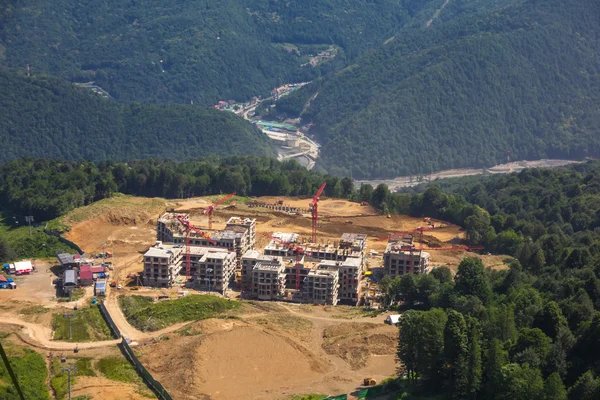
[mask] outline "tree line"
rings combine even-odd
[[[43,159],[20,159],[0,165],[0,201],[7,210],[22,215],[33,215],[36,221],[46,221],[65,214],[73,209],[110,196],[117,192],[134,195],[151,197],[184,198],[235,192],[241,196],[265,196],[270,195],[311,196],[315,194],[322,183],[327,182],[324,196],[349,198],[353,192],[353,180],[310,172],[294,161],[280,162],[272,159],[249,156],[215,158],[178,163],[171,161],[147,160],[132,161],[127,163],[111,162],[66,161]]]

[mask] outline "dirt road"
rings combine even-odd
[[[23,335],[19,337],[30,345],[48,350],[71,350],[75,347],[82,349],[88,349],[99,348],[109,346],[113,346],[120,342],[120,339],[116,340],[89,342],[81,343],[63,342],[51,340],[53,333],[51,329],[41,325],[27,322],[17,318],[9,317],[3,317],[1,324],[22,326]]]

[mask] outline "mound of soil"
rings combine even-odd
[[[261,392],[281,393],[289,383],[297,379],[317,379],[331,368],[329,362],[315,354],[289,337],[267,329],[236,322],[231,329],[212,334],[183,337],[144,347],[142,362],[176,399],[203,399],[260,398]],[[210,330],[216,328],[213,323],[207,323],[205,329]]]
[[[398,332],[394,329],[390,330],[390,327],[371,323],[346,323],[326,328],[323,334],[324,339],[323,348],[328,354],[335,355],[345,360],[355,370],[365,367],[371,355],[392,355],[396,352],[398,341]]]

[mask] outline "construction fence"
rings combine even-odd
[[[48,235],[56,237],[61,242],[67,245],[77,251],[80,255],[84,254],[83,250],[76,244],[75,243],[64,238],[59,234],[55,232],[45,229],[42,231]]]
[[[299,213],[301,214],[310,213],[310,208],[305,208],[293,207],[284,205],[270,204],[254,202],[255,203],[247,203],[250,208],[258,207],[278,211],[290,213]]]
[[[159,400],[172,400],[172,397],[168,393],[164,387],[157,381],[151,375],[140,362],[133,352],[131,348],[128,344],[124,338],[119,345],[119,347],[124,355],[132,364],[135,368],[137,372],[144,381],[149,388],[156,394]]]
[[[117,339],[121,336],[120,331],[112,319],[110,315],[103,302],[99,302],[98,305],[100,311],[107,324],[110,328],[112,332],[114,338]]]

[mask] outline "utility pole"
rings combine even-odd
[[[72,318],[73,318],[77,315],[74,313],[65,313],[67,312],[63,313],[63,317],[69,319],[69,340],[72,340]]]
[[[28,221],[29,227],[29,235],[31,238],[31,224],[34,220],[33,216],[26,216],[25,219],[27,223]]]
[[[72,365],[72,366],[62,368],[62,372],[67,372],[68,374],[68,399],[71,400],[71,372],[77,372],[77,367],[76,365]]]

